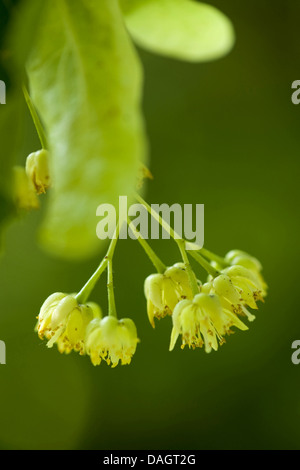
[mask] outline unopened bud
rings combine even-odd
[[[26,172],[28,176],[35,188],[38,194],[45,193],[51,184],[49,166],[49,152],[43,148],[42,150],[32,153],[28,157],[26,163]]]

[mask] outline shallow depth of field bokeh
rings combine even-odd
[[[135,320],[141,341],[131,365],[112,369],[105,364],[94,368],[87,357],[60,355],[55,348],[48,350],[34,332],[35,318],[44,299],[54,291],[73,292],[79,290],[101,260],[95,259],[79,264],[65,262],[49,257],[38,248],[36,237],[42,214],[32,214],[12,225],[7,232],[5,253],[0,262],[0,337],[7,345],[7,366],[0,366],[0,448],[35,449],[57,448],[80,449],[262,449],[299,448],[300,397],[299,393],[300,367],[291,363],[291,343],[300,337],[298,272],[299,256],[299,192],[300,108],[291,103],[291,83],[299,78],[299,36],[300,4],[294,0],[253,0],[249,2],[215,0],[211,3],[223,10],[232,20],[236,28],[237,42],[233,52],[222,60],[200,65],[186,64],[162,58],[140,51],[145,70],[145,91],[144,106],[152,156],[151,169],[156,179],[148,184],[146,198],[151,203],[205,203],[205,247],[223,255],[232,248],[244,249],[261,260],[270,292],[248,332],[237,332],[215,353],[208,355],[202,350],[181,350],[178,343],[174,352],[168,352],[171,318],[158,322],[154,332],[147,319],[142,282],[154,270],[136,241],[120,241],[115,254],[115,289],[118,312],[121,317],[129,316]],[[167,264],[177,262],[180,257],[172,241],[157,241],[154,246]],[[28,140],[24,145],[24,156],[39,145],[28,118]],[[106,307],[105,278],[94,291],[93,299]],[[195,266],[199,276],[203,281],[206,274]]]

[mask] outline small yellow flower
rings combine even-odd
[[[51,184],[49,166],[49,154],[47,150],[43,149],[42,150],[32,153],[27,157],[26,166],[26,172],[28,177],[34,186],[38,194],[45,193]]]
[[[90,357],[92,362],[95,366],[100,364],[103,359],[107,364],[116,367],[120,361],[122,365],[129,365],[136,350],[137,344],[139,341],[135,324],[132,320],[127,318],[120,320],[112,316],[108,316],[101,319],[93,319],[88,326],[86,333],[86,349],[87,353]]]
[[[177,263],[174,266],[167,268],[164,274],[154,274],[149,276],[145,281],[144,289],[147,302],[147,310],[149,321],[153,328],[155,327],[154,318],[161,319],[168,315],[171,315],[176,305],[180,300],[193,298],[192,291],[189,282],[188,276],[185,270],[183,263]]]
[[[100,307],[96,304],[90,303],[83,305],[78,304],[74,295],[69,295],[62,293],[54,293],[44,303],[39,313],[37,329],[39,336],[42,340],[45,336],[48,340],[47,346],[50,348],[53,347],[54,343],[57,343],[58,349],[61,353],[69,353],[73,350],[77,351],[81,354],[85,354],[85,345],[84,343],[86,328],[92,319],[101,315]]]
[[[230,278],[232,282],[235,287],[239,292],[243,301],[250,307],[254,309],[258,308],[256,304],[257,301],[263,301],[264,297],[266,296],[266,292],[260,278],[256,272],[246,268],[242,266],[237,265],[224,269],[222,272]]]
[[[266,295],[267,285],[263,278],[262,273],[261,275],[262,267],[260,261],[256,258],[243,251],[239,250],[233,250],[226,254],[225,259],[228,262],[233,266],[236,265],[242,266],[255,273],[259,280],[261,284],[263,291],[264,295]]]
[[[223,344],[224,340],[223,335],[227,334],[232,331],[230,329],[233,325],[242,330],[248,330],[247,326],[242,323],[237,317],[230,312],[229,313],[224,310],[220,301],[219,296],[213,294],[201,293],[195,296],[193,300],[184,300],[177,304],[174,310],[172,318],[173,320],[173,327],[171,335],[170,347],[170,351],[173,350],[179,335],[182,335],[182,349],[187,345],[193,349],[204,346],[207,353],[218,350],[218,344]]]
[[[229,276],[230,275],[222,274],[203,286],[203,292],[211,292],[219,295],[220,299],[223,309],[227,312],[231,312],[237,315],[242,315],[247,316],[248,320],[251,321],[255,320],[255,316],[249,312],[245,306],[245,304],[250,306],[250,307],[254,305],[256,309],[257,307],[254,298],[254,294],[248,295],[250,291],[242,291],[241,286],[239,288],[235,285],[233,281]]]
[[[79,307],[72,311],[68,318],[65,331],[57,340],[57,345],[59,352],[69,354],[73,350],[78,351],[81,355],[85,354],[85,345],[84,341],[85,339],[86,329],[91,320],[95,318],[102,318],[102,313],[100,307],[96,303],[90,302],[85,305],[80,305]]]

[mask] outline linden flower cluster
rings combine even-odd
[[[40,338],[48,340],[47,345],[50,349],[56,343],[60,353],[64,353],[68,354],[73,350],[79,352],[80,355],[89,355],[94,365],[99,365],[102,359],[114,367],[121,361],[122,364],[129,364],[133,355],[135,352],[138,341],[136,328],[132,320],[128,319],[123,319],[119,321],[115,317],[109,316],[102,318],[102,311],[97,303],[89,302],[85,304],[80,304],[76,299],[76,294],[70,295],[62,293],[54,293],[46,300],[42,306],[38,316],[37,331]]]
[[[195,259],[209,272],[208,281],[202,285],[195,275],[181,246],[183,261],[166,268],[143,239],[141,243],[160,272],[147,277],[144,287],[150,324],[155,327],[155,319],[161,319],[171,315],[173,324],[169,350],[173,350],[180,335],[183,349],[186,345],[192,349],[204,347],[205,352],[217,351],[219,346],[225,342],[225,336],[234,332],[231,328],[236,328],[242,331],[248,330],[248,326],[244,323],[245,318],[251,322],[256,318],[249,309],[258,310],[257,301],[263,301],[267,293],[267,286],[261,274],[262,267],[258,260],[244,252],[236,250],[230,252],[222,259],[203,249],[205,256],[215,258],[208,262],[199,254],[194,254]],[[95,366],[104,361],[112,367],[130,364],[139,341],[135,324],[130,318],[117,320],[113,288],[112,269],[112,256],[116,243],[115,238],[100,266],[79,294],[54,293],[42,305],[38,318],[37,331],[40,338],[48,340],[47,345],[50,349],[56,343],[60,353],[69,353],[76,350],[81,355],[88,355]],[[102,273],[107,267],[108,273],[107,286],[108,290],[109,314],[103,318],[101,308],[96,303],[81,301],[87,298]]]
[[[249,329],[240,317],[253,321],[255,317],[247,308],[257,309],[257,301],[262,301],[266,295],[266,285],[261,274],[261,265],[258,260],[244,252],[235,249],[227,254],[223,263],[229,265],[224,269],[215,262],[210,263],[215,267],[221,268],[214,277],[210,276],[208,282],[201,286],[198,280],[199,292],[192,296],[186,277],[186,270],[181,265],[181,276],[177,270],[175,278],[167,283],[169,268],[163,276],[157,277],[150,276],[145,283],[145,292],[147,300],[150,323],[154,326],[152,321],[153,317],[162,318],[166,312],[172,316],[173,327],[171,335],[170,352],[174,349],[178,337],[182,336],[182,349],[187,345],[191,348],[203,347],[207,353],[218,350],[218,344],[222,345],[225,341],[224,336],[233,333],[232,328],[235,327],[243,331]]]

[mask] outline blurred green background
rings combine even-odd
[[[68,263],[49,257],[39,249],[36,239],[41,214],[32,214],[12,225],[6,233],[6,248],[0,264],[0,337],[7,345],[7,365],[0,366],[0,449],[298,449],[300,445],[300,368],[291,363],[291,343],[300,337],[298,270],[299,196],[299,126],[300,108],[291,103],[291,83],[299,77],[299,36],[300,4],[295,0],[252,0],[247,2],[214,0],[210,3],[222,9],[234,22],[237,38],[236,46],[229,56],[219,61],[200,65],[193,65],[165,59],[140,51],[145,70],[145,88],[144,107],[152,154],[151,169],[156,178],[148,185],[147,200],[151,203],[205,203],[205,247],[222,255],[234,247],[246,250],[261,259],[270,292],[248,332],[234,334],[218,352],[207,355],[201,350],[168,351],[171,322],[169,318],[158,323],[155,332],[148,323],[143,288],[144,278],[154,270],[136,241],[119,242],[115,259],[115,290],[119,315],[132,317],[136,322],[141,342],[131,365],[112,369],[105,364],[94,368],[87,357],[60,355],[55,348],[48,350],[34,332],[35,318],[44,299],[54,291],[74,292],[79,290],[98,264],[98,259],[79,264]],[[171,241],[157,241],[154,246],[167,265],[180,260],[176,248]],[[23,156],[39,146],[29,118]],[[93,299],[106,306],[104,279],[95,290]],[[205,279],[205,273],[196,267],[199,278]]]

